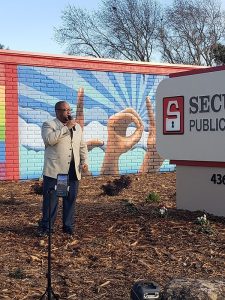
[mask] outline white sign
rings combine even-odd
[[[156,94],[156,114],[157,136],[157,150],[161,156],[169,159],[176,160],[207,161],[225,162],[225,70],[217,71],[191,75],[171,78],[163,80],[159,85]]]

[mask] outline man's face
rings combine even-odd
[[[63,104],[62,102],[56,110],[56,116],[62,123],[66,123],[68,120],[68,116],[71,115],[71,109],[68,103],[64,102]]]

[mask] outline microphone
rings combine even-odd
[[[70,115],[68,115],[68,120],[72,120],[74,118]],[[77,131],[76,130],[75,126],[72,127],[73,131]]]

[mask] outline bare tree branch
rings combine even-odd
[[[159,30],[159,43],[163,61],[166,61],[172,63],[195,64],[200,65],[213,65],[213,55],[212,51],[214,46],[219,42],[225,40],[225,18],[224,11],[222,11],[220,2],[216,0],[174,0],[172,6],[166,8]]]
[[[150,61],[153,49],[156,49],[156,40],[160,17],[160,7],[155,0],[103,0],[100,8],[97,12],[90,13],[85,10],[74,7],[76,6],[69,5],[64,11],[62,15],[62,24],[60,28],[55,29],[55,37],[58,42],[66,46],[66,52],[70,54],[83,55],[88,55],[98,57],[105,57],[118,58],[132,60]]]

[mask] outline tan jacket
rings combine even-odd
[[[75,163],[75,169],[78,180],[82,179],[81,178],[81,165],[88,164],[88,153],[86,144],[83,140],[82,130],[79,124],[76,124],[76,130],[73,131],[73,137],[71,138],[70,132],[67,126],[62,123],[56,118],[51,121],[44,122],[42,126],[42,136],[45,146],[44,164],[43,171],[43,175],[48,176],[53,178],[57,178],[57,174],[61,173],[64,174],[68,174],[69,169],[72,156],[73,155]]]

